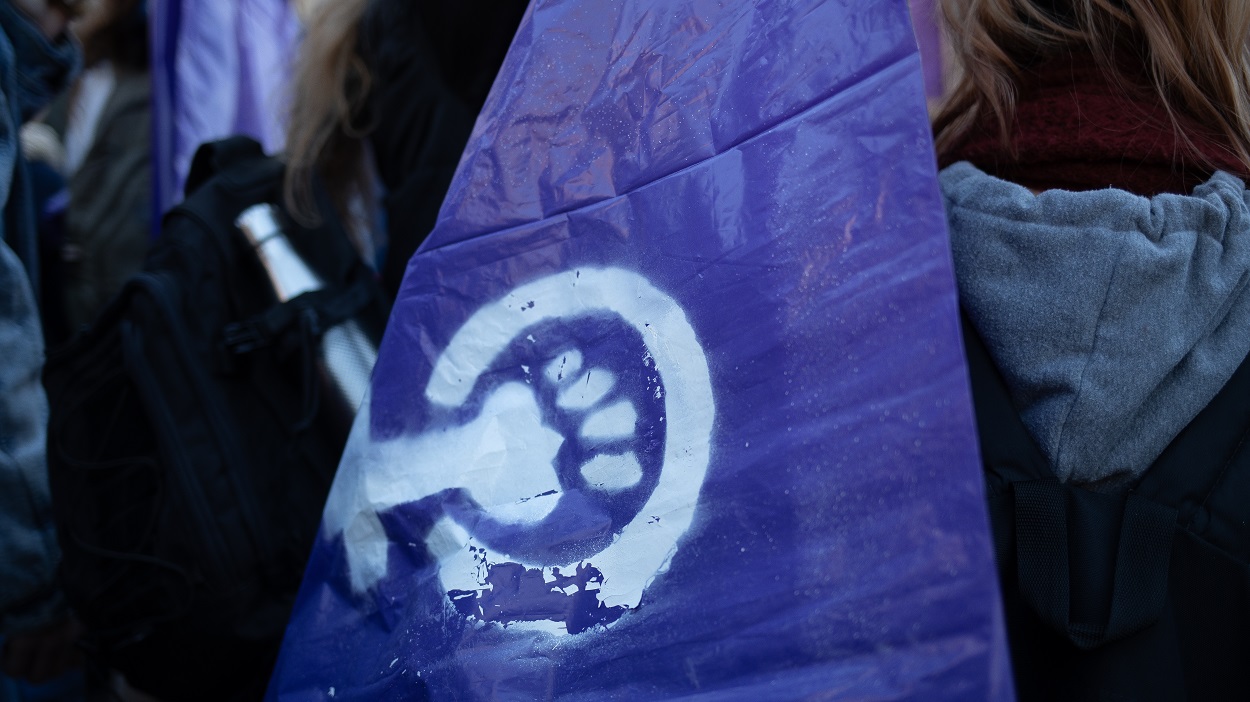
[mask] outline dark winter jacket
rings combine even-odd
[[[386,192],[383,202],[387,220],[388,249],[381,270],[383,287],[391,298],[395,297],[409,258],[431,230],[468,138],[527,5],[526,1],[429,3],[406,0],[372,0],[361,26],[359,48],[372,76],[372,89],[363,121],[371,130],[369,139],[378,173]]]
[[[1250,199],[1241,180],[1220,172],[1188,196],[1139,197],[1121,190],[1033,192],[984,174],[968,164],[955,164],[942,173],[965,325],[965,338],[1003,600],[1019,700],[1193,700],[1250,698],[1250,541],[1250,362],[1245,361],[1250,345]]]

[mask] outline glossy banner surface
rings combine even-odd
[[[523,23],[468,147],[434,233],[411,261],[362,411],[337,479],[269,694],[273,700],[790,699],[1011,700],[953,281],[916,48],[904,0],[795,0],[753,3],[536,0]]]

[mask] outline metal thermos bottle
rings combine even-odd
[[[254,248],[257,256],[267,272],[279,302],[284,302],[306,292],[324,288],[324,283],[295,250],[279,225],[272,204],[258,204],[247,209],[236,219],[236,224]],[[325,331],[322,337],[321,360],[340,398],[353,413],[358,409],[368,390],[372,370],[377,358],[377,349],[354,320],[347,320]]]

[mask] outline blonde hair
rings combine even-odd
[[[372,195],[365,163],[363,141],[368,129],[357,123],[371,86],[371,77],[356,49],[358,29],[369,0],[329,0],[319,3],[311,12],[292,81],[286,140],[287,171],[284,186],[284,199],[294,218],[306,225],[316,225],[319,219],[312,193],[313,174],[321,178],[341,219],[348,223],[349,233],[357,240],[361,235],[351,226],[350,203],[357,197],[370,206]]]
[[[1003,143],[1009,147],[1018,91],[1029,68],[1065,52],[1089,52],[1113,85],[1129,87],[1132,77],[1121,74],[1116,61],[1141,60],[1149,89],[1155,91],[1192,156],[1207,166],[1216,165],[1197,149],[1191,136],[1179,127],[1181,115],[1207,129],[1205,136],[1228,151],[1227,155],[1242,165],[1243,175],[1250,170],[1250,3],[1240,0],[939,0],[948,38],[961,75],[934,118],[935,143],[939,156],[950,152],[983,120],[993,120]]]

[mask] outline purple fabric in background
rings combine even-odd
[[[926,94],[929,99],[941,98],[944,94],[945,88],[942,45],[937,13],[936,0],[909,0],[910,9],[923,67]]]
[[[160,0],[152,4],[154,174],[156,227],[163,213],[182,199],[182,188],[194,153],[199,144],[235,134],[246,134],[259,140],[268,152],[281,150],[284,140],[283,125],[291,63],[302,32],[295,9],[285,0]]]
[[[921,66],[905,0],[789,0],[761,3],[534,0],[477,123],[433,233],[409,265],[364,404],[339,471],[269,691],[269,700],[751,700],[830,699],[1004,701],[1012,698],[945,224],[925,106]]]

